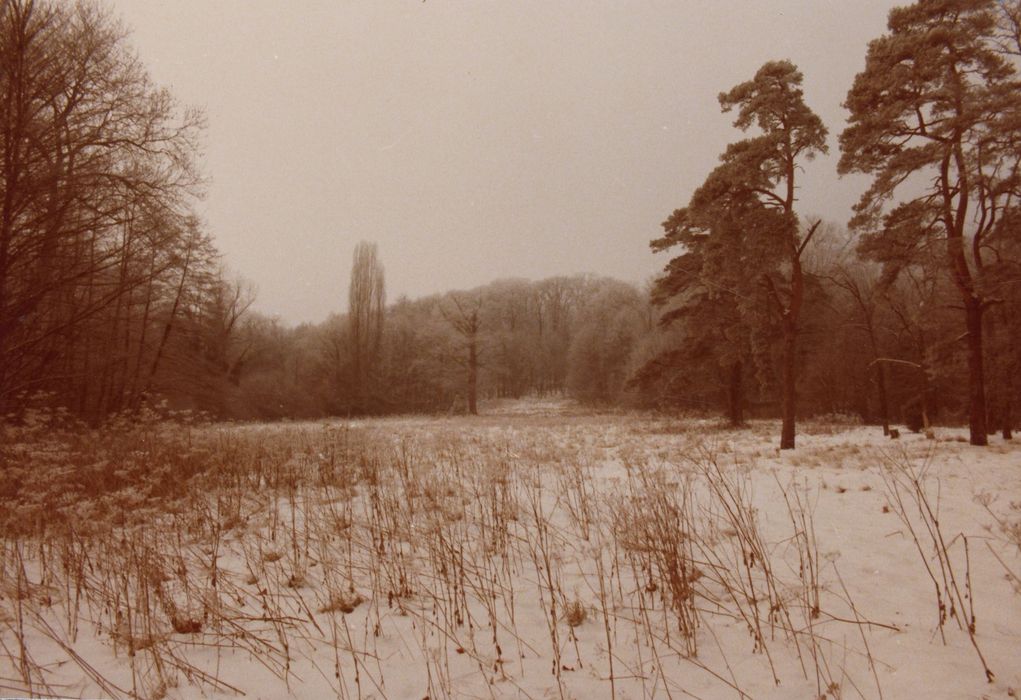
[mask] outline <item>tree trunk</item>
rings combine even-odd
[[[186,285],[189,280],[190,269],[195,242],[190,240],[186,249],[181,271],[181,275],[172,305],[150,367],[143,394],[149,394],[153,386],[158,369],[175,323],[177,314],[183,299]]]
[[[862,309],[876,371],[876,376],[880,416],[884,436],[889,436],[889,407],[886,378],[886,369],[882,362],[877,362],[880,357],[878,340],[872,317],[858,296],[857,298]]]
[[[147,336],[149,328],[156,274],[156,250],[154,246],[151,251],[148,269],[148,278],[146,284],[146,294],[141,321],[139,342],[133,370],[128,387],[128,395],[127,399],[128,407],[132,410],[138,410],[140,403],[140,383],[141,370],[144,360],[144,356],[147,349]]]
[[[1002,425],[1002,436],[1004,440],[1011,440],[1012,438],[1013,411],[1012,399],[1008,396],[1005,401],[1003,406]]]
[[[890,429],[889,424],[889,408],[888,401],[885,369],[881,363],[876,364],[878,394],[880,416],[882,423],[884,437],[889,434]]]
[[[743,402],[742,365],[740,359],[731,365],[730,369],[728,403],[728,414],[730,425],[736,427],[743,424]]]
[[[986,406],[984,384],[982,321],[983,311],[980,300],[973,298],[965,299],[965,312],[967,328],[969,384],[969,420],[970,444],[983,447],[988,444],[986,428]]]
[[[782,376],[782,425],[780,449],[795,449],[796,411],[796,369],[795,371],[797,329],[793,323],[788,322],[784,324],[784,340]]]
[[[468,409],[470,415],[478,415],[477,404],[477,385],[478,363],[476,337],[473,333],[469,341],[468,378]]]

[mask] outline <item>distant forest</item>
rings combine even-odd
[[[565,395],[590,404],[718,414],[737,425],[752,417],[783,417],[783,447],[793,447],[796,418],[839,413],[871,424],[925,429],[930,422],[968,423],[974,445],[996,429],[1009,437],[1021,392],[1021,3],[968,0],[925,1],[891,12],[889,32],[863,48],[865,67],[848,89],[848,123],[839,137],[841,173],[866,173],[871,181],[847,226],[795,210],[803,161],[827,150],[827,128],[803,101],[801,70],[786,60],[766,63],[751,79],[720,94],[721,109],[733,113],[736,137],[696,192],[678,193],[677,211],[664,213],[663,231],[649,232],[652,248],[663,256],[664,272],[644,287],[592,275],[506,280],[417,299],[387,300],[383,261],[372,243],[360,242],[351,261],[349,307],[320,323],[292,327],[254,312],[252,286],[225,273],[213,238],[194,213],[204,185],[198,161],[205,119],[154,85],[115,21],[94,3],[5,0],[0,9],[0,415],[17,422],[42,410],[99,424],[110,416],[149,407],[206,412],[215,418],[268,420],[426,412],[478,412],[481,399]]]

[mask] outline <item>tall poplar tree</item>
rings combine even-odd
[[[381,356],[385,307],[385,284],[383,267],[378,257],[376,244],[362,241],[355,247],[349,291],[348,333],[350,344],[353,398],[353,409],[360,414],[370,409],[371,383]]]

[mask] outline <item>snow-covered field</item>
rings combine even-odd
[[[1005,698],[1021,693],[1021,448],[993,437],[990,448],[969,447],[961,430],[938,429],[935,441],[911,433],[890,441],[878,429],[815,422],[802,424],[797,451],[778,453],[778,424],[763,422],[735,432],[708,421],[569,410],[553,403],[503,406],[486,417],[390,419],[263,426],[190,426],[153,422],[100,434],[43,429],[8,433],[0,480],[0,696],[339,698],[548,697],[581,698]]]

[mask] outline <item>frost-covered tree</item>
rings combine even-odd
[[[567,386],[572,396],[584,401],[600,403],[616,402],[622,399],[628,378],[629,360],[638,340],[647,330],[647,302],[633,286],[615,280],[601,279],[593,281],[593,292],[580,309],[568,353]]]

